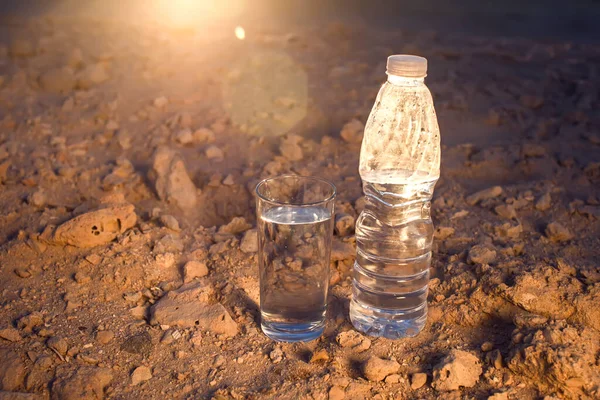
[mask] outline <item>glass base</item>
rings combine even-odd
[[[351,301],[350,314],[350,319],[354,327],[359,331],[367,335],[378,337],[382,337],[390,339],[397,339],[417,336],[425,326],[427,315],[427,310],[425,306],[424,313],[418,317],[411,319],[399,319],[397,315],[391,314],[387,314],[381,310],[374,312],[370,309],[370,314],[362,313],[360,305],[355,304]]]
[[[266,336],[278,342],[306,342],[314,340],[321,336],[325,327],[325,321],[320,321],[309,323],[280,323],[268,322],[263,320],[261,323],[261,329]]]

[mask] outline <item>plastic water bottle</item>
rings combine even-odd
[[[395,55],[388,58],[387,69],[388,80],[381,88],[367,122],[361,147],[359,172],[362,178],[366,204],[356,223],[357,258],[354,267],[353,293],[350,309],[350,318],[356,329],[370,335],[391,338],[411,337],[417,335],[425,325],[427,314],[427,297],[433,228],[430,213],[430,203],[435,185],[439,177],[440,155],[440,134],[431,94],[424,82],[427,70],[427,59],[418,56]]]

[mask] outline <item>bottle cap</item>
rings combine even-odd
[[[427,74],[427,59],[423,57],[412,55],[390,55],[387,60],[387,67],[386,74],[391,75],[413,78],[424,78]]]

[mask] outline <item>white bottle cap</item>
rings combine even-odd
[[[390,55],[387,60],[387,67],[386,74],[390,75],[413,78],[424,78],[427,74],[427,59],[423,57],[412,55]]]

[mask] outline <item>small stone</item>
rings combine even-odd
[[[549,193],[545,193],[544,195],[540,196],[540,198],[536,201],[535,206],[536,209],[540,211],[544,211],[548,210],[551,206],[552,202],[551,194]]]
[[[313,353],[311,357],[309,362],[312,363],[317,363],[329,360],[329,355],[325,349],[321,349]]]
[[[189,176],[184,163],[178,153],[171,149],[163,146],[158,148],[154,154],[153,166],[153,172],[155,175],[155,187],[159,198],[175,205],[185,210],[190,209],[195,207],[197,203],[197,190],[193,182]]]
[[[220,227],[218,231],[219,234],[228,234],[235,235],[246,231],[252,227],[252,225],[246,221],[246,219],[242,217],[234,217],[229,223]]]
[[[16,39],[12,41],[12,42],[9,48],[9,54],[13,57],[30,57],[35,54],[35,50],[34,46],[30,40],[24,39]]]
[[[426,384],[427,380],[427,374],[420,372],[418,373],[414,373],[411,377],[411,389],[416,390],[422,387]]]
[[[276,364],[282,361],[283,357],[283,352],[280,347],[276,347],[269,353],[269,357],[271,361],[275,364]]]
[[[400,364],[395,361],[382,359],[376,356],[371,356],[363,366],[363,371],[365,376],[368,380],[375,381],[381,381],[385,379],[388,375],[394,374],[398,372],[400,368]]]
[[[41,189],[38,189],[37,191],[31,194],[28,198],[28,203],[33,206],[37,208],[43,208],[47,203],[47,197],[45,191]]]
[[[79,284],[83,284],[88,283],[91,281],[91,277],[83,272],[81,271],[77,271],[74,276],[74,280]]]
[[[544,99],[540,96],[530,95],[525,94],[520,96],[520,103],[525,107],[532,109],[536,109],[540,108],[543,104],[544,103]]]
[[[502,186],[493,186],[495,187],[488,188],[475,193],[467,197],[466,200],[467,204],[473,206],[482,201],[500,196],[503,192]]]
[[[291,161],[298,161],[302,160],[304,156],[302,148],[300,144],[303,139],[301,136],[295,135],[290,135],[285,138],[280,146],[280,151],[283,157]]]
[[[98,331],[96,334],[96,339],[99,343],[103,344],[107,344],[111,342],[114,338],[115,336],[113,332],[108,330],[106,331]]]
[[[529,158],[544,157],[546,154],[546,149],[544,146],[537,144],[531,143],[527,143],[522,145],[521,152],[521,156],[524,158]]]
[[[243,236],[240,245],[240,250],[246,253],[256,253],[258,250],[258,233],[256,229],[251,229],[246,231]]]
[[[137,320],[142,320],[146,318],[147,311],[147,307],[142,305],[141,306],[137,306],[130,309],[129,312],[132,317]]]
[[[144,331],[130,336],[124,341],[120,347],[124,351],[133,354],[135,354],[147,356],[150,352],[153,346],[151,337],[149,333]]]
[[[51,391],[51,398],[61,400],[87,400],[104,398],[104,393],[105,389],[111,382],[113,378],[112,372],[110,369],[94,367],[89,366],[85,367],[80,366],[69,376],[65,379],[57,379],[52,382]]]
[[[14,272],[18,277],[26,279],[26,278],[30,278],[32,275],[28,268],[18,267],[14,269]]]
[[[329,391],[328,395],[329,400],[342,400],[345,398],[345,394],[344,389],[338,386],[333,386]]]
[[[402,377],[398,374],[394,374],[387,376],[384,380],[386,384],[395,384],[399,382],[401,378]]]
[[[493,343],[488,341],[485,341],[481,346],[481,350],[484,352],[488,352],[492,350],[493,348]]]
[[[17,327],[27,333],[32,333],[33,329],[43,324],[44,322],[41,314],[37,312],[33,312],[19,319],[17,323]]]
[[[164,96],[162,96],[155,99],[154,98],[153,105],[157,108],[162,108],[169,104],[169,100]]]
[[[371,340],[358,332],[354,330],[350,330],[343,332],[339,333],[336,338],[337,343],[343,348],[350,348],[359,353],[365,351],[369,349],[371,345]]]
[[[76,78],[71,68],[67,67],[62,68],[56,68],[48,70],[40,75],[39,82],[43,90],[55,93],[63,93],[63,94],[71,92],[76,87]]]
[[[177,232],[181,231],[179,224],[176,218],[170,215],[162,215],[160,218],[161,223],[167,228]]]
[[[0,390],[13,391],[22,387],[25,378],[26,370],[25,365],[20,356],[12,350],[1,348],[0,351]]]
[[[335,231],[337,235],[342,236],[346,236],[350,235],[354,232],[355,224],[355,220],[353,216],[348,214],[337,214],[335,222]]]
[[[191,144],[192,143],[194,139],[191,130],[190,131],[189,127],[178,132],[175,136],[175,140],[179,143],[183,145]]]
[[[144,366],[139,366],[132,372],[131,377],[131,384],[134,386],[146,381],[150,380],[152,378],[152,374],[150,369],[148,367]]]
[[[450,391],[457,390],[461,387],[474,387],[482,373],[481,361],[474,355],[465,351],[454,349],[441,362],[434,367],[433,374],[433,379],[432,386],[439,391]]]
[[[492,248],[491,248],[486,245],[474,245],[469,251],[467,261],[472,264],[489,264],[493,263],[496,258],[496,251]]]
[[[363,135],[365,127],[363,123],[357,119],[353,119],[353,120],[345,124],[342,129],[340,135],[344,141],[348,143],[359,144],[362,142]]]
[[[228,174],[226,178],[224,179],[222,183],[227,186],[232,186],[235,182],[232,174]]]
[[[211,160],[217,161],[218,162],[223,160],[224,158],[224,152],[218,147],[214,145],[210,145],[205,151],[206,157]]]
[[[12,327],[8,327],[6,328],[0,329],[0,338],[12,342],[19,342],[23,339],[22,338],[18,330]]]
[[[51,337],[53,338],[48,339],[46,344],[49,348],[53,350],[57,353],[62,356],[66,356],[68,349],[68,345],[67,341],[63,338],[55,337]]]
[[[571,240],[573,237],[573,235],[568,228],[557,222],[553,222],[548,224],[545,231],[546,236],[553,242],[563,242]]]
[[[455,229],[451,227],[442,226],[438,226],[440,227],[437,227],[434,233],[434,238],[438,240],[444,240],[451,236],[455,234]]]
[[[110,78],[105,66],[101,63],[89,65],[79,72],[77,76],[77,87],[81,89],[89,89],[106,81]]]
[[[195,278],[208,276],[209,271],[204,261],[196,261],[192,260],[187,262],[184,266],[184,282],[187,283],[191,281]]]
[[[193,135],[193,142],[197,144],[204,144],[211,143],[215,141],[215,134],[211,129],[205,128],[201,128],[194,131],[192,137]]]
[[[500,216],[507,219],[515,219],[517,218],[517,214],[515,209],[514,206],[510,205],[502,204],[503,205],[496,206],[494,210]]]

